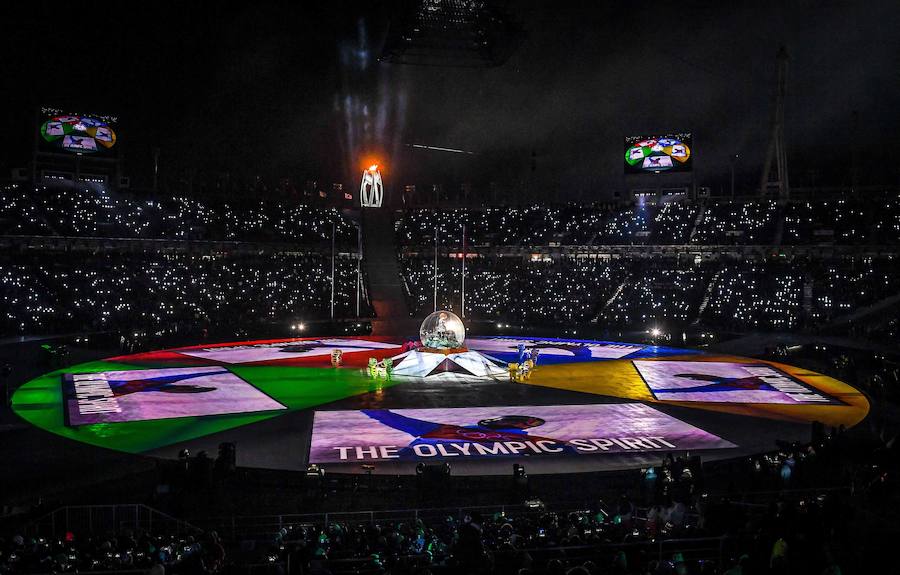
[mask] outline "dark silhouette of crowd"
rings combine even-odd
[[[0,573],[18,574],[41,573],[118,572],[146,573],[154,575],[169,573],[218,573],[223,570],[227,558],[225,549],[215,532],[194,535],[149,533],[141,530],[125,530],[119,533],[83,536],[78,533],[66,532],[61,537],[23,536],[19,534],[0,540]]]
[[[248,572],[318,574],[364,573],[395,574],[592,574],[615,575],[795,574],[812,575],[865,572],[861,569],[877,565],[878,552],[864,539],[881,525],[864,526],[873,510],[895,499],[892,475],[897,466],[892,446],[861,445],[844,430],[816,427],[811,444],[783,444],[780,450],[760,456],[700,466],[695,457],[666,455],[659,465],[645,469],[631,489],[605,499],[601,496],[577,509],[551,509],[533,497],[523,505],[501,508],[473,508],[456,512],[425,510],[415,516],[397,513],[395,518],[369,521],[309,517],[284,523],[267,534],[252,535],[236,532],[221,540],[216,531],[155,535],[137,530],[105,535],[75,533],[12,535],[0,541],[0,573],[39,573],[144,569],[151,573],[233,573]]]

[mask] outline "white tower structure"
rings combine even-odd
[[[360,199],[362,207],[381,207],[383,202],[383,181],[377,163],[364,170],[362,177],[360,191]]]

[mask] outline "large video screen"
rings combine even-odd
[[[112,116],[89,114],[68,113],[60,110],[45,108],[42,112],[42,118],[39,130],[42,150],[78,154],[112,155],[117,141],[117,135],[115,129],[116,118]]]
[[[223,367],[174,368],[118,371],[63,375],[67,425],[74,426],[101,423],[112,423],[161,419],[281,410],[286,407]]]
[[[454,458],[578,456],[731,448],[734,444],[643,404],[615,404],[485,407],[430,409],[380,409],[353,411],[317,411],[314,418],[309,461],[315,463],[352,463],[378,461],[423,461]]]
[[[625,138],[624,164],[626,173],[686,172],[692,170],[692,135],[688,131],[653,135],[629,136]]]
[[[695,402],[790,404],[843,404],[838,400],[768,364],[748,364],[724,362],[684,361],[657,361],[635,360],[633,364],[655,397],[660,400]]]

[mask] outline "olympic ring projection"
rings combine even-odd
[[[630,136],[625,138],[625,173],[633,173],[687,172],[692,170],[692,137],[690,133],[683,132],[658,135]]]
[[[113,126],[115,119],[110,117],[92,115],[58,114],[51,113],[40,127],[40,134],[43,140],[43,148],[77,154],[102,154],[109,153],[116,143],[117,136]]]
[[[335,471],[357,472],[374,464],[376,473],[413,473],[417,462],[450,461],[455,474],[507,474],[511,463],[527,460],[529,474],[636,468],[656,464],[667,452],[687,452],[708,459],[723,459],[774,450],[776,440],[808,441],[812,422],[850,427],[865,418],[870,406],[862,393],[830,377],[780,363],[643,344],[549,338],[468,337],[462,349],[431,349],[413,346],[406,339],[380,337],[264,340],[196,346],[114,357],[54,371],[24,384],[13,396],[13,408],[20,417],[41,428],[73,440],[120,451],[172,458],[183,448],[214,451],[221,442],[237,443],[239,465],[280,469],[304,469],[313,462]]]

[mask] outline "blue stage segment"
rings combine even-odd
[[[521,363],[529,359],[533,359],[536,352],[538,365],[545,365],[638,358],[649,358],[678,355],[698,355],[695,351],[636,343],[628,343],[590,340],[555,338],[535,338],[492,336],[467,339],[467,347],[487,354],[506,363]]]

